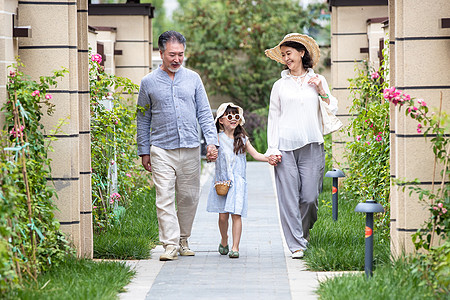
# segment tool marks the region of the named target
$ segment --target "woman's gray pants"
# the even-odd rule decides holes
[[[310,143],[301,148],[290,151],[281,151],[282,155],[282,161],[275,168],[275,176],[281,224],[287,244],[291,252],[301,249],[306,250],[309,237],[309,231],[317,219],[318,201],[318,196],[322,189],[323,176],[325,164],[324,144]]]

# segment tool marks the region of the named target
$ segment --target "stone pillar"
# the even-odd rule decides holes
[[[349,110],[352,105],[352,100],[350,96],[349,85],[348,79],[354,78],[356,74],[355,69],[358,63],[364,60],[368,60],[369,47],[368,30],[371,31],[371,26],[368,27],[368,21],[376,19],[387,19],[388,14],[387,1],[353,1],[355,2],[334,0],[330,2],[330,8],[332,12],[331,25],[331,59],[332,63],[331,67],[332,79],[331,85],[333,95],[339,100],[339,110],[337,115],[346,127],[351,117]],[[345,168],[346,164],[343,156],[345,144],[348,140],[347,133],[333,133],[333,156],[338,162],[343,164],[341,168]]]
[[[80,157],[79,166],[80,188],[80,224],[81,244],[79,250],[79,254],[84,257],[92,258],[93,254],[93,237],[92,214],[91,172],[90,113],[89,71],[88,26],[88,0],[77,0],[78,44],[78,81],[79,91],[78,95],[79,107],[79,149]]]
[[[18,4],[18,0],[0,0],[0,107],[6,102],[7,95],[6,90],[7,76],[9,72],[8,66],[15,62],[15,57],[17,54],[17,38],[13,38],[13,32],[14,20],[17,20],[16,12]],[[4,123],[3,113],[0,118],[0,129],[3,129]]]
[[[449,54],[450,44],[450,29],[442,25],[442,18],[449,18],[450,4],[449,0],[428,0],[424,1],[404,0],[392,0],[389,4],[391,41],[390,54],[390,85],[394,86],[415,98],[424,99],[430,108],[440,108],[440,93],[443,92],[442,111],[450,112],[450,58]],[[438,165],[435,174],[433,174],[434,158],[430,143],[426,141],[422,134],[417,133],[417,122],[404,114],[404,109],[400,113],[397,108],[391,107],[391,175],[394,179],[407,180],[419,179],[423,188],[430,188],[434,177],[438,184],[442,180],[439,171],[442,167]],[[414,193],[410,198],[408,187],[404,191],[393,184],[391,188],[391,252],[395,255],[399,255],[403,251],[410,252],[415,250],[410,237],[424,222],[429,216],[427,209]]]
[[[56,106],[56,111],[52,117],[44,116],[43,121],[47,134],[57,126],[62,119],[66,121],[56,135],[57,141],[52,143],[54,151],[48,154],[52,161],[52,177],[59,197],[54,200],[59,210],[54,213],[61,224],[61,229],[69,235],[80,256],[92,257],[92,246],[90,196],[90,172],[89,107],[86,62],[82,60],[87,58],[87,33],[87,0],[78,0],[78,2],[68,1],[51,2],[33,1],[27,1],[19,2],[19,25],[29,25],[33,30],[32,38],[19,40],[19,55],[25,66],[24,72],[36,80],[41,75],[50,75],[53,70],[65,67],[70,71],[58,84],[56,89],[49,91],[53,96],[53,102]]]

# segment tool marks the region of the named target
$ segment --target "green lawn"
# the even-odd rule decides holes
[[[58,266],[51,268],[51,270],[38,276],[37,282],[27,282],[22,290],[15,290],[1,297],[2,298],[11,299],[62,300],[82,299],[87,300],[116,299],[119,292],[129,283],[135,272],[123,263],[119,262],[97,262],[85,259],[68,258],[67,261]]]
[[[305,256],[305,260],[310,269],[316,271],[347,271],[364,270],[365,232],[365,214],[355,212],[354,209],[359,202],[355,199],[346,199],[341,195],[339,195],[338,216],[338,220],[334,222],[332,218],[331,195],[332,178],[324,177],[324,190],[319,199],[319,204],[318,219],[311,231],[311,237],[308,249]],[[388,263],[390,259],[390,254],[389,241],[381,239],[376,230],[374,230],[374,267]]]
[[[158,224],[156,215],[155,198],[155,193],[154,189],[142,189],[135,193],[130,205],[127,209],[123,218],[118,225],[101,232],[94,235],[94,257],[99,258],[128,259],[142,259],[149,258],[151,249],[155,246],[158,241]]]
[[[321,299],[345,300],[350,299],[390,299],[394,300],[403,299],[413,300],[432,299],[448,299],[448,295],[434,293],[432,289],[428,286],[423,284],[424,283],[420,273],[414,272],[409,263],[402,259],[378,267],[371,278],[367,279],[364,274],[338,277],[333,278],[321,283],[318,292]]]

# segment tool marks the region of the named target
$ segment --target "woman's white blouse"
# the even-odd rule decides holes
[[[319,108],[319,103],[320,99],[316,88],[312,85],[308,84],[309,79],[317,74],[310,68],[302,84],[298,83],[293,76],[290,75],[289,70],[282,71],[281,78],[274,83],[271,93],[268,121],[268,149],[265,155],[281,155],[280,150],[287,151],[298,149],[310,143],[323,143],[323,128]],[[331,95],[326,79],[322,75],[318,75],[321,80],[325,92],[329,95],[330,102],[329,109],[336,115],[337,109],[337,99]]]

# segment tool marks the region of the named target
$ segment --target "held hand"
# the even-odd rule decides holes
[[[142,158],[142,164],[146,171],[147,170],[148,172],[152,172],[151,162],[150,159],[150,155],[143,155]]]
[[[268,159],[269,164],[271,164],[273,166],[277,166],[277,163],[280,162],[281,162],[281,155],[270,155]]]
[[[216,146],[212,144],[207,146],[207,152],[206,157],[208,162],[212,162],[216,161],[218,155],[218,151]]]

